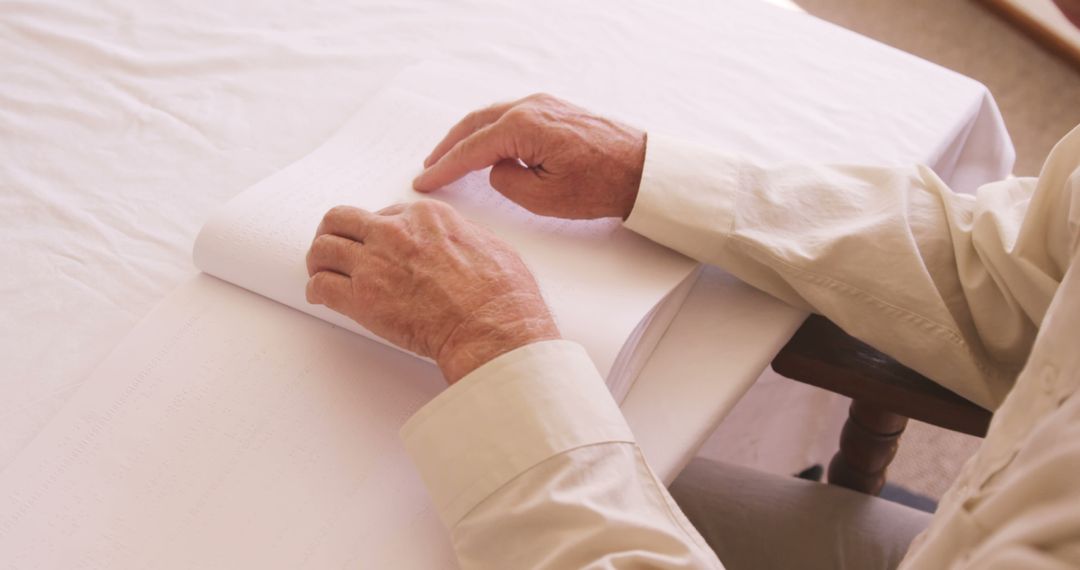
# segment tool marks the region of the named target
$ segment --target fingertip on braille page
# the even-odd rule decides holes
[[[429,192],[433,190],[426,185],[426,176],[430,169],[426,169],[423,171],[413,179],[412,185],[414,190],[425,193]]]

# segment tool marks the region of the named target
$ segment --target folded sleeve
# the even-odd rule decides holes
[[[717,264],[752,285],[796,306],[824,315],[850,333],[981,406],[995,410],[1015,381],[1075,246],[1078,213],[1076,172],[1080,159],[1080,130],[1074,130],[1054,149],[1039,179],[1012,179],[985,185],[974,196],[953,193],[928,167],[891,168],[836,165],[782,165],[766,167],[704,147],[650,134],[640,192],[626,227],[705,263]]]
[[[498,357],[459,381],[413,416],[402,429],[401,436],[454,543],[459,562],[465,568],[597,568],[633,566],[661,568],[720,568],[719,561],[679,510],[645,462],[629,428],[599,374],[580,345],[567,341],[547,341],[527,345]]]

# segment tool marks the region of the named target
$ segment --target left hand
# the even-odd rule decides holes
[[[598,115],[549,95],[536,94],[514,102],[496,104],[469,114],[452,128],[424,162],[425,170],[413,181],[414,189],[421,192],[431,192],[473,171],[492,166],[489,178],[492,187],[513,201],[536,214],[572,219],[615,217],[627,218],[633,209],[644,168],[646,136],[643,131]]]
[[[532,342],[560,338],[558,330],[532,275],[510,246],[480,226],[471,223],[446,204],[431,200],[392,206],[377,213],[343,205],[329,210],[321,223],[306,259],[309,278],[306,292],[308,303],[322,304],[349,317],[377,335],[408,350],[435,360],[450,385],[496,356]]]

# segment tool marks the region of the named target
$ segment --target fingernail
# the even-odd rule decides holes
[[[424,168],[430,167],[433,161],[433,155],[429,155],[424,159],[423,164]]]

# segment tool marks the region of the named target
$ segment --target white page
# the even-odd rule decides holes
[[[322,307],[308,305],[303,295],[307,278],[304,257],[323,214],[334,205],[347,204],[371,210],[424,197],[411,189],[411,180],[419,171],[424,157],[466,110],[456,111],[416,92],[389,88],[375,95],[338,133],[316,151],[237,196],[214,215],[201,232],[195,247],[196,266],[211,274],[348,329],[371,336],[354,322]],[[449,202],[470,219],[493,230],[516,248],[534,273],[565,337],[582,343],[603,375],[607,376],[633,330],[668,293],[693,274],[696,263],[623,228],[619,220],[571,221],[535,216],[502,197],[489,186],[486,171],[473,174],[430,197]]]
[[[446,568],[455,566],[448,538],[396,434],[400,426],[418,408],[445,387],[435,366],[355,335],[214,278],[201,274],[171,293],[107,358],[65,407],[0,478],[0,568],[132,568]]]

